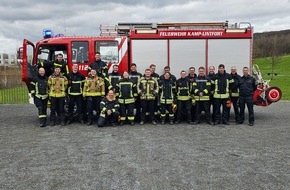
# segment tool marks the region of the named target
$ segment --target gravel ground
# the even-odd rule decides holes
[[[51,190],[60,189],[126,189],[155,190],[164,189],[281,189],[290,189],[290,102],[279,102],[265,108],[261,107],[255,107],[256,118],[255,127],[248,126],[247,122],[243,125],[226,125],[212,126],[202,124],[194,126],[186,124],[173,125],[145,125],[99,128],[95,126],[88,126],[75,123],[64,127],[58,126],[42,128],[38,128],[37,111],[33,105],[0,105],[0,147],[0,189],[26,190],[31,189]]]

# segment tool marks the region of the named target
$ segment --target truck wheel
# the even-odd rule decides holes
[[[277,87],[271,87],[267,89],[266,92],[266,97],[269,102],[277,102],[281,99],[282,95],[282,94],[281,90]]]

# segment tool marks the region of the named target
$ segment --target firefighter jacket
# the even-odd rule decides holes
[[[175,82],[169,79],[163,79],[165,80],[160,80],[159,83],[160,103],[163,104],[172,104],[174,102],[176,91],[176,87]]]
[[[115,88],[116,90],[116,86],[119,81],[122,77],[118,72],[113,72],[109,74],[108,77],[110,84],[114,90]]]
[[[40,99],[44,99],[48,98],[48,78],[45,76],[37,75],[31,80],[29,89],[32,96],[34,96]]]
[[[68,83],[68,94],[71,95],[82,95],[83,91],[83,85],[85,81],[85,79],[84,75],[79,72],[73,73],[75,72],[71,72],[67,75]]]
[[[214,87],[214,93],[213,97],[215,98],[222,99],[228,99],[229,97],[229,93],[232,87],[233,80],[231,75],[225,72],[222,74],[218,73],[213,76],[211,82]]]
[[[192,92],[196,101],[209,101],[210,99],[209,95],[210,95],[211,84],[211,80],[207,77],[206,76],[202,76],[198,75],[192,84]],[[199,96],[199,95],[202,91],[203,95],[204,96]]]
[[[66,77],[61,73],[57,75],[58,74],[54,73],[48,78],[49,92],[49,96],[52,97],[60,98],[61,97],[65,97],[66,95],[66,91],[68,83],[68,81]]]
[[[244,97],[252,97],[254,93],[254,92],[256,89],[257,88],[255,80],[252,76],[248,75],[246,76],[242,76],[239,81],[239,96]]]
[[[65,75],[69,73],[69,69],[67,64],[63,59],[62,62],[58,62],[58,60],[55,60],[52,65],[52,71],[54,72],[55,67],[59,67],[61,68],[61,72],[64,76]]]
[[[186,101],[191,99],[190,88],[190,82],[188,78],[189,77],[184,77],[186,78],[181,78],[176,81],[176,88],[177,96],[177,100]]]
[[[195,73],[192,77],[189,73],[188,76],[187,76],[190,82],[190,93],[192,90],[192,86],[194,85],[192,85],[195,80],[197,76]],[[192,93],[192,98],[194,98],[192,92],[191,95]]]
[[[108,72],[108,68],[106,63],[100,59],[99,60],[92,62],[89,66],[88,70],[89,72],[93,69],[96,70],[98,76],[105,77],[107,76]]]
[[[152,79],[153,78],[158,82],[160,77],[159,76],[158,74],[154,72],[154,73],[151,74]]]
[[[206,76],[212,81],[213,77],[214,77],[215,73],[210,73]],[[214,86],[212,83],[210,91],[212,96],[214,93]]]
[[[158,85],[157,81],[151,77],[147,79],[148,78],[143,77],[142,76],[138,85],[138,94],[140,95],[140,99],[143,100],[155,100],[155,99],[158,95],[159,88]]]
[[[106,116],[106,112],[109,110],[111,110],[113,114],[114,113],[119,110],[119,105],[118,101],[115,97],[112,99],[111,99],[107,96],[105,97],[101,100],[100,107],[101,111],[100,115],[101,117],[105,117]]]
[[[85,81],[84,85],[83,94],[84,97],[89,96],[105,96],[105,86],[104,79],[101,77],[96,76],[92,76],[90,75]]]
[[[230,93],[231,97],[239,97],[239,91],[238,87],[240,79],[240,75],[236,74],[238,73],[234,74],[231,73],[232,78],[233,80],[232,87]]]
[[[130,72],[129,74],[130,78],[136,86],[136,88],[142,76],[142,74],[138,72],[134,71],[136,72]],[[134,97],[137,97],[138,95],[137,91],[135,94],[134,92]]]
[[[169,73],[170,75],[170,79],[174,81],[172,82],[176,82],[177,79],[176,78],[173,74]],[[164,74],[159,77],[160,80],[164,80],[165,78],[164,79]]]
[[[134,93],[137,93],[137,87],[133,82],[132,80],[128,78],[128,79],[123,78],[117,83],[116,88],[116,95],[118,96],[118,100],[120,104],[128,104],[133,103],[135,102]]]

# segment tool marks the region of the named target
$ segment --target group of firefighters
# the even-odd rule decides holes
[[[87,78],[78,71],[78,64],[73,64],[71,73],[61,54],[57,54],[57,59],[53,62],[42,62],[38,64],[38,74],[30,80],[30,92],[38,109],[40,126],[45,128],[47,120],[47,105],[50,100],[50,126],[56,125],[56,117],[59,116],[61,125],[71,124],[75,119],[73,114],[77,112],[77,119],[79,123],[90,125],[96,120],[99,127],[110,125],[114,126],[119,125],[123,125],[127,122],[133,126],[137,120],[142,125],[149,120],[153,124],[159,123],[164,124],[168,121],[171,125],[180,123],[184,119],[190,124],[199,124],[201,121],[201,112],[205,112],[205,122],[211,125],[225,124],[229,126],[230,109],[233,105],[235,116],[235,120],[236,124],[242,124],[245,119],[245,105],[247,105],[249,114],[249,125],[254,126],[253,95],[256,88],[255,79],[249,75],[249,67],[243,67],[243,76],[238,75],[236,67],[231,67],[231,73],[226,73],[224,64],[219,64],[217,74],[213,65],[209,67],[209,72],[207,75],[205,67],[199,67],[196,75],[194,66],[189,68],[189,75],[184,69],[180,73],[180,78],[177,80],[175,76],[171,74],[169,66],[164,67],[164,73],[160,76],[155,72],[156,66],[153,64],[147,69],[143,75],[137,71],[137,66],[133,63],[130,67],[130,72],[125,71],[122,75],[118,73],[118,65],[113,65],[113,72],[108,74],[108,68],[106,63],[101,60],[99,51],[95,55],[95,61],[89,65],[88,74]],[[68,100],[68,115],[65,114],[65,108],[66,100]]]

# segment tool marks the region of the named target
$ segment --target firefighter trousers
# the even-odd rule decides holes
[[[149,112],[150,114],[150,119],[151,121],[155,121],[154,109],[155,101],[156,100],[141,100],[141,110],[142,108],[141,117],[141,121],[145,121],[146,119],[146,112]]]
[[[96,114],[98,119],[100,112],[100,105],[102,98],[101,96],[89,96],[86,98],[87,102],[87,114],[88,122],[92,122],[93,120],[93,111],[95,110],[97,114]]]
[[[191,100],[187,100],[183,101],[182,100],[178,100],[177,103],[177,120],[180,121],[182,117],[183,112],[185,112],[187,117],[187,121],[190,122],[192,121],[191,114],[191,109],[192,103],[191,105]]]
[[[214,122],[221,123],[228,123],[229,121],[229,114],[230,108],[228,108],[226,104],[228,99],[224,99],[214,98],[214,111],[215,109],[214,118]],[[222,107],[222,116],[221,113],[221,105]]]
[[[98,127],[103,127],[107,124],[109,123],[115,125],[117,124],[118,120],[118,118],[120,114],[117,110],[116,112],[115,112],[110,115],[105,114],[105,118],[104,116],[100,116],[97,123]]]
[[[252,96],[248,97],[241,97],[240,95],[239,100],[239,105],[240,109],[239,120],[240,123],[243,123],[245,119],[245,105],[247,105],[249,116],[249,123],[254,123],[255,118],[254,117],[254,112],[253,108],[254,104],[253,98]]]
[[[234,109],[235,117],[235,121],[238,122],[239,114],[239,107],[238,102],[239,98],[237,97],[231,97],[231,101]]]
[[[135,118],[136,121],[140,121],[141,119],[141,101],[139,96],[138,96],[136,97],[135,98],[135,102],[134,106],[136,111]]]
[[[120,104],[120,111],[121,121],[125,121],[126,119],[127,117],[129,121],[134,121],[134,103],[125,104],[121,104],[120,102],[119,106]]]
[[[65,108],[64,110],[65,102],[65,97],[51,97],[51,110],[50,117],[50,121],[53,125],[55,123],[56,113],[57,111],[61,119],[61,122],[64,123],[65,121]]]
[[[41,126],[45,126],[46,125],[47,113],[47,108],[48,98],[44,99],[39,99],[41,98],[34,97],[34,103],[38,110],[39,122]]]
[[[78,115],[78,121],[84,120],[83,119],[83,96],[81,95],[69,95],[69,109],[68,107],[69,116],[68,120],[72,120],[73,119],[73,115],[75,104],[76,106],[76,111]]]
[[[195,114],[196,122],[200,122],[201,114],[203,110],[205,113],[207,123],[208,122],[212,121],[211,120],[210,113],[210,102],[208,101],[196,101],[195,107],[196,106]]]
[[[161,104],[161,113],[160,117],[161,115],[161,120],[164,121],[165,121],[166,117],[166,111],[168,111],[169,115],[169,120],[172,121],[174,120],[174,114],[172,109],[172,105],[170,104]]]

